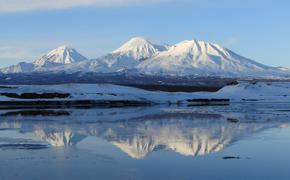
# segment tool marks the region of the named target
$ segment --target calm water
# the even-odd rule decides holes
[[[236,179],[290,180],[290,104],[267,104],[263,103],[247,104],[234,104],[230,106],[202,107],[160,107],[113,109],[24,110],[0,111],[0,179],[38,180],[42,179],[119,179]]]

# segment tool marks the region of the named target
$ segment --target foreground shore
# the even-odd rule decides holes
[[[38,106],[46,108],[52,107],[54,108],[69,107],[119,107],[142,106],[147,106],[159,104],[194,105],[227,105],[228,103],[243,102],[286,102],[290,101],[290,82],[240,82],[240,83],[226,86],[215,92],[195,92],[191,93],[185,92],[175,92],[149,91],[137,88],[131,87],[108,84],[73,84],[51,85],[18,85],[8,86],[4,85],[0,86],[0,108],[15,108],[36,107]]]

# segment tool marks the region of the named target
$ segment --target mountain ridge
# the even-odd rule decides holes
[[[77,62],[84,60],[87,60],[87,58],[82,55],[76,51],[76,50],[71,47],[66,45],[63,45],[59,47],[50,51],[49,53],[44,55],[40,58],[34,61],[33,64],[35,64],[37,66],[42,66],[46,64],[47,62],[59,64],[69,64]]]
[[[214,76],[218,75],[231,76],[237,76],[241,73],[243,76],[252,75],[259,75],[256,72],[268,70],[279,71],[279,70],[273,67],[267,66],[256,62],[247,58],[241,56],[228,49],[221,46],[217,44],[194,40],[185,40],[170,47],[168,51],[162,52],[148,61],[142,63],[137,67],[140,71],[145,72],[152,74],[160,73],[178,75],[178,74],[204,76]],[[272,72],[264,73],[269,75],[274,72],[270,71]]]
[[[70,64],[83,61],[88,59],[79,53],[74,49],[71,47],[66,45],[62,45],[57,48],[52,50],[46,54],[37,59],[30,63],[26,62],[21,62],[15,65],[14,65],[0,69],[0,72],[5,73],[26,73],[38,71],[47,71],[48,68],[52,68],[58,66]]]
[[[67,46],[61,46],[36,60],[32,64],[26,63],[20,63],[16,65],[1,69],[0,72],[5,73],[26,73],[38,71],[39,72],[57,72],[74,73],[79,72],[86,73],[90,72],[99,73],[126,73],[131,72],[132,75],[137,74],[160,76],[191,76],[202,77],[207,76],[216,77],[248,77],[273,78],[290,77],[290,72],[280,67],[273,67],[265,65],[239,55],[232,51],[217,44],[203,41],[193,40],[188,40],[182,41],[172,46],[155,44],[141,37],[136,37],[131,39],[115,50],[108,54],[97,58],[89,60],[74,49]]]

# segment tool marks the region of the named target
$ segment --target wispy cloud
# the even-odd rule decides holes
[[[0,46],[0,60],[8,60],[28,58],[34,58],[35,56],[35,55],[28,51],[26,51],[20,48],[16,47],[4,46]]]
[[[17,12],[30,11],[41,10],[62,9],[66,9],[78,7],[94,6],[98,7],[111,6],[134,5],[147,4],[156,3],[160,3],[176,1],[178,0],[0,0],[0,12]]]

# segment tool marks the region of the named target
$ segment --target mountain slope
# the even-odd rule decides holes
[[[4,74],[15,73],[28,73],[33,71],[35,67],[34,64],[31,63],[21,62],[19,63],[18,64],[7,67],[0,69],[0,73],[6,73]]]
[[[166,46],[156,45],[145,39],[140,37],[136,37],[131,39],[119,48],[111,53],[113,54],[111,55],[123,57],[128,57],[138,61],[143,61],[157,54],[162,51],[164,51],[168,49]]]
[[[85,60],[87,60],[87,58],[82,55],[72,48],[67,46],[61,46],[51,51],[47,54],[38,59],[33,62],[34,65],[42,67],[47,65],[48,64],[69,64],[82,61]]]
[[[283,73],[279,69],[271,67],[261,64],[249,59],[242,57],[231,51],[216,44],[208,43],[202,41],[192,40],[190,41],[184,41],[177,44],[171,47],[166,51],[162,52],[148,61],[145,61],[139,64],[137,68],[140,72],[147,74],[162,75],[160,74],[171,75],[175,75],[182,76],[186,75],[207,76],[252,76],[271,75]]]
[[[87,72],[99,72],[103,73],[118,72],[134,69],[141,62],[151,58],[159,53],[168,49],[166,46],[158,45],[154,44],[147,40],[140,37],[136,37],[131,39],[121,46],[121,47],[106,55],[89,61],[76,63],[55,68],[50,70],[55,71],[78,72],[78,71]]]
[[[289,73],[278,68],[267,66],[241,56],[219,45],[202,41],[192,40],[183,41],[173,46],[164,46],[156,45],[142,38],[138,37],[137,38],[133,38],[116,50],[109,54],[94,60],[79,63],[61,67],[56,69],[61,71],[72,72],[98,72],[102,73],[119,72],[128,72],[140,74],[160,76],[208,76],[231,77],[256,77],[265,78],[286,77]]]
[[[106,64],[106,66],[98,70],[105,72],[118,72],[133,69],[141,62],[151,58],[163,51],[167,50],[167,46],[156,45],[145,39],[140,37],[136,37],[131,39],[116,50],[109,54],[102,57],[97,60],[95,60],[99,63]]]
[[[33,63],[28,63],[22,62],[16,65],[15,65],[5,68],[0,69],[0,72],[5,73],[27,73],[35,71],[48,71],[50,67],[51,68],[63,65],[70,64],[87,60],[87,58],[82,55],[72,48],[67,46],[61,46],[57,48],[44,55],[40,58],[32,62]]]
[[[269,78],[290,78],[290,71],[282,68],[270,67],[241,56],[228,49],[216,44],[204,42],[205,41],[189,40],[183,41],[172,46],[168,46],[156,45],[145,39],[140,37],[136,37],[131,39],[119,48],[112,52],[104,56],[92,60],[88,60],[74,49],[64,46],[59,47],[38,59],[32,63],[22,63],[6,68],[1,69],[0,72],[7,73],[32,72],[42,72],[46,71],[51,72],[62,72],[71,73],[80,72],[85,73],[89,72],[106,73],[113,73],[117,72],[126,73],[130,73],[130,75],[139,75],[170,76],[189,76],[204,77],[212,76],[216,77]]]

